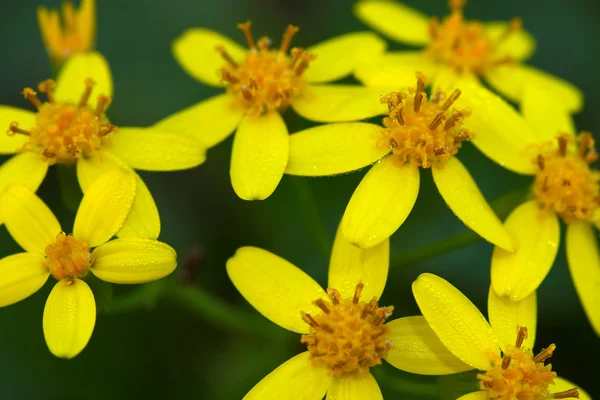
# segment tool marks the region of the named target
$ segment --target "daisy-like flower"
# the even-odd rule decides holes
[[[451,14],[440,22],[437,18],[429,18],[399,2],[379,0],[361,0],[355,6],[355,14],[364,22],[393,40],[412,45],[426,47],[420,51],[389,52],[374,62],[366,63],[356,71],[356,77],[368,86],[388,85],[392,82],[403,87],[409,84],[415,70],[422,71],[436,81],[436,86],[446,90],[456,81],[483,79],[506,98],[519,103],[522,99],[524,85],[534,83],[545,88],[555,96],[560,96],[562,107],[573,112],[579,111],[583,103],[583,97],[579,89],[564,80],[522,63],[534,52],[535,40],[522,29],[521,19],[516,18],[509,22],[493,22],[465,21],[462,10],[467,0],[449,0]]]
[[[488,309],[489,323],[473,303],[456,288],[444,279],[432,274],[424,273],[419,276],[412,286],[414,297],[431,331],[413,332],[414,341],[435,343],[428,335],[432,333],[455,357],[463,363],[481,372],[477,376],[480,390],[463,396],[458,400],[517,399],[529,399],[534,400],[575,398],[592,400],[590,396],[570,382],[557,376],[556,372],[552,371],[552,365],[545,363],[557,348],[556,344],[551,344],[536,355],[531,351],[535,342],[537,318],[537,302],[535,292],[518,303],[500,297],[490,288],[488,299]],[[423,365],[424,372],[413,372],[428,374],[428,367]]]
[[[113,171],[99,177],[84,196],[75,218],[72,234],[66,234],[51,211],[32,191],[21,185],[11,185],[0,198],[0,214],[11,236],[26,252],[6,257],[0,260],[0,306],[6,306],[25,299],[40,289],[51,274],[57,281],[46,302],[43,318],[43,329],[46,342],[51,352],[58,357],[73,358],[84,349],[92,335],[96,318],[96,307],[93,293],[84,279],[90,271],[98,278],[111,283],[127,284],[142,283],[159,279],[171,273],[176,268],[176,253],[171,247],[156,240],[136,238],[124,238],[110,240],[120,228],[128,214],[136,193],[136,178],[133,174],[117,171]]]
[[[159,215],[149,190],[140,178],[132,169],[159,171],[168,171],[190,168],[201,164],[205,159],[205,148],[194,139],[157,128],[117,127],[110,122],[105,112],[111,101],[112,83],[109,67],[101,54],[93,52],[79,54],[70,58],[65,64],[57,81],[48,80],[39,84],[37,89],[46,95],[47,100],[43,102],[33,88],[24,88],[23,95],[35,106],[35,112],[8,106],[0,106],[0,125],[7,129],[6,134],[0,134],[0,154],[17,154],[0,166],[0,195],[10,183],[20,183],[35,191],[43,180],[50,164],[76,164],[79,183],[84,192],[99,175],[110,170],[120,169],[134,173],[137,181],[137,191],[132,210],[119,234],[122,237],[141,237],[156,239],[161,231]]]
[[[248,45],[247,49],[216,32],[202,28],[188,30],[173,43],[173,51],[177,60],[188,73],[205,84],[223,88],[227,91],[173,115],[158,123],[157,127],[189,134],[209,147],[215,146],[237,129],[233,145],[230,172],[233,189],[240,198],[247,200],[263,200],[273,193],[282,177],[288,160],[289,144],[288,131],[280,113],[291,106],[297,113],[311,120],[323,122],[357,120],[381,114],[381,106],[371,101],[380,95],[380,91],[352,85],[323,85],[319,83],[337,80],[352,73],[359,63],[378,55],[385,50],[385,43],[372,33],[363,32],[347,34],[306,49],[291,46],[292,39],[299,27],[288,26],[278,47],[273,47],[269,37],[262,37],[256,42],[252,34],[250,21],[237,25],[244,33]]]
[[[449,95],[439,90],[435,91],[429,99],[424,90],[428,80],[422,73],[417,73],[417,87],[403,92],[394,92],[382,97],[381,102],[387,105],[389,113],[383,121],[383,126],[359,122],[331,124],[308,129],[290,136],[290,158],[286,172],[293,175],[316,176],[326,176],[352,171],[375,163],[356,189],[346,209],[341,225],[342,231],[347,240],[357,246],[365,248],[381,243],[399,228],[411,211],[417,197],[420,181],[419,168],[430,168],[440,193],[453,212],[468,226],[488,241],[508,251],[512,251],[512,241],[464,165],[455,157],[463,142],[473,139],[480,132],[485,135],[485,126],[479,126],[480,131],[467,129],[471,111],[466,108],[457,109],[454,105],[462,93],[457,89]],[[474,116],[480,111],[477,107],[472,107]]]

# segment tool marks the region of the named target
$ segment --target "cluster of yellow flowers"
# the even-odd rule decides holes
[[[441,20],[427,17],[395,1],[359,0],[354,7],[356,17],[394,41],[425,47],[420,51],[386,52],[386,43],[373,32],[348,33],[308,48],[291,46],[299,27],[289,25],[277,47],[268,37],[254,38],[250,21],[238,25],[246,41],[247,48],[209,29],[190,29],[173,42],[173,55],[190,76],[225,91],[147,127],[117,127],[106,115],[113,94],[109,65],[95,50],[95,1],[83,0],[78,10],[66,2],[61,13],[40,8],[38,18],[46,50],[60,74],[22,92],[36,110],[0,106],[0,125],[7,127],[6,135],[0,135],[0,154],[16,154],[0,166],[0,221],[25,252],[0,259],[0,306],[7,306],[28,297],[42,287],[50,274],[58,280],[45,305],[42,328],[51,353],[69,359],[80,353],[90,340],[96,319],[95,297],[84,279],[89,272],[111,283],[141,283],[165,277],[176,268],[176,251],[158,240],[161,220],[151,194],[135,170],[170,171],[196,167],[204,162],[206,151],[236,131],[230,165],[231,185],[241,200],[262,200],[273,194],[284,174],[316,177],[342,174],[373,165],[350,198],[337,232],[330,261],[328,289],[324,290],[300,269],[268,251],[253,247],[241,247],[227,263],[227,271],[235,287],[259,312],[281,327],[301,334],[308,350],[290,359],[258,383],[244,399],[383,399],[379,387],[369,371],[384,360],[400,370],[427,375],[442,375],[477,369],[481,390],[462,396],[461,400],[590,398],[585,392],[555,373],[546,361],[557,347],[553,344],[534,355],[537,306],[536,291],[555,261],[560,239],[560,218],[567,224],[566,251],[572,278],[592,327],[600,336],[600,257],[593,228],[600,224],[600,174],[589,166],[598,159],[591,133],[576,134],[570,115],[583,107],[582,93],[569,83],[522,63],[534,52],[535,40],[523,30],[521,21],[485,23],[463,19],[464,0],[449,0],[450,14]],[[377,304],[387,281],[391,235],[404,223],[418,197],[420,169],[430,169],[442,198],[462,222],[493,245],[487,319],[459,290],[440,277],[424,272],[413,284],[413,295],[423,315],[390,320],[394,307]],[[515,209],[502,224],[457,156],[464,141],[470,141],[487,157],[513,172],[534,177],[530,199]],[[83,196],[71,231],[63,231],[55,216],[35,193],[53,164],[75,165]],[[290,135],[280,112],[290,107],[307,120],[325,123]],[[328,83],[353,74],[364,86]],[[383,114],[382,125],[357,121]],[[482,86],[482,77],[499,95]],[[520,113],[504,99],[518,103]]]

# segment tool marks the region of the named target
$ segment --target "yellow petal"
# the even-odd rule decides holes
[[[61,228],[58,221],[46,204],[29,189],[21,185],[11,185],[0,197],[0,220],[4,222],[8,231],[15,241],[25,250],[32,253],[43,254],[48,245],[55,242],[55,236],[61,232]]]
[[[428,27],[429,21],[428,17],[413,9],[399,2],[389,1],[370,1],[364,0],[357,3],[354,8],[354,12],[357,17],[367,25],[380,32],[392,39],[404,43],[414,45],[424,45],[430,42],[429,30]]]
[[[317,83],[322,82],[328,82],[340,79],[352,73],[360,63],[378,56],[385,50],[386,44],[383,40],[373,33],[369,32],[354,32],[332,38],[307,49],[308,53],[316,56],[316,60],[310,64],[309,68],[305,72],[303,76],[309,82]]]
[[[82,48],[88,50],[94,47],[96,32],[96,9],[95,0],[81,0],[80,7],[78,12],[79,22],[78,27],[80,30],[80,40],[82,40]]]
[[[398,51],[385,53],[379,57],[369,60],[359,65],[355,72],[355,77],[366,86],[388,88],[398,91],[410,87],[416,86],[416,72],[423,72],[429,79],[434,79],[439,68],[434,62],[432,58],[426,55],[421,51]]]
[[[94,296],[88,285],[80,279],[64,279],[56,283],[46,302],[43,318],[43,328],[45,340],[50,351],[57,357],[70,359],[75,357],[85,348],[91,337],[95,325],[96,315],[96,306]]]
[[[583,105],[583,94],[578,88],[569,82],[530,66],[519,64],[514,66],[510,65],[498,67],[493,69],[486,75],[486,79],[493,88],[509,99],[517,103],[521,102],[524,94],[524,88],[531,84],[543,87],[552,94],[553,99],[559,103],[566,111],[576,112],[580,111]]]
[[[389,93],[389,90],[374,88],[370,88],[354,85],[311,85],[302,96],[296,99],[292,103],[292,107],[298,114],[307,119],[319,122],[335,122],[354,121],[372,117],[387,113],[387,104],[381,104],[379,99],[383,95]]]
[[[571,382],[566,379],[561,377],[554,378],[554,384],[549,386],[549,393],[558,393],[572,389],[577,388],[579,392],[579,400],[592,400],[592,397],[587,393],[579,386]]]
[[[119,170],[115,170],[102,175],[90,186],[84,195],[76,215],[73,232],[78,239],[86,241],[90,247],[95,247],[108,241],[121,227],[128,214],[134,199],[136,188],[134,175]]]
[[[417,198],[419,187],[419,171],[417,167],[408,164],[401,166],[396,165],[394,159],[390,156],[382,159],[379,163],[375,164],[362,180],[352,196],[344,214],[341,225],[342,233],[350,243],[363,248],[368,248],[380,243],[391,236],[402,224],[409,214]]]
[[[298,132],[290,136],[290,153],[286,173],[291,175],[312,176],[325,176],[339,174],[359,169],[374,163],[390,152],[388,148],[378,148],[377,143],[382,134],[382,127],[374,124],[358,122],[354,123],[338,123],[321,125]]]
[[[171,171],[192,168],[205,162],[206,148],[196,140],[178,133],[164,131],[154,128],[142,128],[126,127],[119,129],[119,133],[112,136],[112,145],[108,150],[134,169],[156,171]]]
[[[110,68],[107,62],[101,54],[97,52],[88,52],[84,53],[79,53],[68,58],[68,59],[62,68],[57,80],[56,89],[56,98],[60,101],[68,101],[78,103],[85,89],[85,83],[86,79],[91,78],[95,83],[93,90],[88,102],[91,107],[95,108],[98,95],[112,96],[113,92],[113,86]]]
[[[20,253],[0,259],[0,307],[2,307],[16,303],[28,297],[39,290],[45,283],[49,275],[48,269],[44,267],[45,257],[39,254],[31,253]]]
[[[553,140],[561,133],[566,133],[573,136],[576,132],[574,123],[569,111],[565,110],[560,103],[545,88],[535,85],[527,85],[524,91],[521,107],[521,111],[525,119],[534,131],[539,141],[544,142]]]
[[[567,228],[566,239],[566,248],[568,263],[572,279],[585,312],[596,334],[600,336],[600,309],[598,306],[600,303],[600,288],[597,283],[600,282],[600,255],[597,241],[595,237],[595,233],[591,225],[583,221],[578,221],[569,224]]]
[[[467,394],[462,396],[457,400],[489,400],[489,395],[487,391],[479,391],[475,392],[469,393]]]
[[[217,46],[223,46],[227,52],[235,61],[240,62],[244,60],[246,52],[239,44],[224,36],[214,31],[203,28],[194,28],[186,31],[173,42],[172,49],[174,56],[180,65],[188,74],[206,84],[213,86],[222,86],[221,76],[217,71],[227,63],[216,49]]]
[[[510,28],[510,23],[502,21],[495,21],[493,22],[487,22],[483,24],[486,35],[496,44],[494,51],[494,59],[500,60],[506,57],[511,57],[511,59],[518,61],[522,61],[530,57],[535,50],[536,45],[535,38],[524,29],[520,29],[513,31],[508,35],[505,34]]]
[[[443,375],[472,370],[472,367],[464,363],[454,356],[443,344],[422,315],[396,319],[386,324],[390,331],[388,338],[393,345],[386,358],[390,364],[399,369],[412,373],[423,375]]]
[[[122,284],[132,284],[143,283],[159,279],[170,274],[177,266],[176,253],[173,248],[164,243],[154,240],[135,238],[122,238],[110,241],[94,249],[91,256],[94,261],[91,270],[98,278],[108,282]]]
[[[232,185],[237,195],[244,200],[264,200],[273,193],[282,177],[288,161],[289,151],[289,137],[286,125],[280,115],[276,111],[257,118],[247,117],[242,121],[234,139],[230,171]]]
[[[499,219],[483,196],[468,170],[464,166],[456,157],[451,157],[444,168],[431,168],[435,183],[440,193],[449,207],[466,226],[473,230],[489,242],[509,251],[513,250],[512,241]]]
[[[227,272],[234,285],[250,304],[271,321],[289,330],[299,333],[308,333],[310,327],[301,319],[301,311],[314,315],[323,312],[312,302],[320,298],[330,301],[323,289],[312,278],[289,262],[265,250],[254,247],[242,247],[237,250],[234,256],[227,261]]]
[[[515,252],[508,252],[498,247],[494,248],[491,265],[491,278],[493,287],[498,295],[508,297],[515,302],[524,299],[536,290],[546,276],[553,264],[556,256],[560,239],[560,228],[557,216],[551,212],[542,212],[536,201],[528,201],[515,209],[508,217],[504,224],[505,228],[513,240],[515,247]]]
[[[331,378],[327,376],[324,368],[316,368],[311,365],[310,356],[309,352],[304,352],[288,360],[273,371],[252,388],[252,390],[244,396],[243,400],[279,400],[283,399],[298,400],[322,400],[326,392],[330,382]]]
[[[24,152],[16,155],[0,165],[0,194],[2,194],[6,188],[13,184],[21,184],[31,191],[35,193],[44,179],[49,165],[41,159],[40,155],[28,152]]]
[[[476,306],[456,288],[444,279],[432,274],[423,273],[412,283],[412,288],[415,299],[424,317],[443,344],[457,357],[462,361],[479,370],[487,370],[491,365],[491,359],[488,354],[489,350],[500,355],[497,340],[491,327]]]
[[[379,387],[374,377],[369,373],[362,375],[355,375],[339,378],[333,378],[327,392],[326,400],[383,400],[383,397]]]
[[[17,150],[22,148],[29,140],[29,136],[17,134],[10,136],[6,133],[11,123],[16,122],[18,123],[18,127],[28,131],[36,125],[36,113],[23,109],[2,105],[0,108],[0,154],[14,154]]]
[[[235,99],[228,93],[224,93],[210,98],[169,116],[155,124],[154,128],[165,131],[181,133],[193,138],[199,141],[207,147],[212,147],[218,144],[230,135],[239,124],[244,113],[243,109],[234,105]]]
[[[497,295],[491,286],[490,287],[488,298],[488,318],[498,340],[503,352],[507,352],[507,345],[515,345],[518,330],[517,327],[523,327],[527,328],[528,336],[523,343],[524,348],[533,349],[535,343],[537,324],[537,298],[535,292],[524,299],[520,301],[513,301],[505,297],[501,297]]]
[[[353,297],[357,284],[363,283],[364,287],[360,298],[367,301],[374,297],[380,298],[384,290],[388,274],[390,253],[389,240],[387,239],[377,245],[367,249],[361,249],[352,245],[343,237],[340,226],[338,227],[331,256],[329,270],[328,286],[337,289],[343,298],[349,298]]]

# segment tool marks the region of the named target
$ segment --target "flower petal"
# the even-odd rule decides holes
[[[286,173],[291,175],[312,176],[325,176],[339,174],[356,170],[372,164],[389,153],[389,148],[379,148],[376,144],[382,133],[382,127],[374,124],[357,122],[353,123],[337,123],[321,125],[298,132],[290,136],[290,153]]]
[[[554,98],[545,88],[537,85],[527,85],[524,90],[523,97],[521,104],[521,111],[525,119],[534,131],[539,141],[542,142],[553,140],[561,133],[566,133],[572,135],[576,133],[574,122],[569,112],[562,107],[561,103]]]
[[[95,83],[92,94],[89,98],[88,105],[95,109],[97,102],[97,96],[101,94],[108,96],[113,96],[113,86],[110,68],[107,62],[101,54],[97,52],[87,52],[76,54],[68,58],[61,70],[57,80],[55,98],[60,101],[66,101],[78,103],[84,92],[86,79],[91,78]]]
[[[438,189],[448,206],[465,225],[476,232],[487,241],[509,251],[513,250],[512,241],[499,219],[483,196],[468,170],[464,166],[456,157],[451,157],[444,168],[432,168],[433,178]]]
[[[159,279],[170,274],[175,268],[177,264],[177,256],[175,250],[166,244],[155,240],[136,238],[122,238],[107,242],[94,249],[91,256],[94,261],[91,270],[98,278],[108,282],[122,284],[132,284],[143,283]]]
[[[457,357],[462,361],[479,370],[486,370],[491,367],[491,359],[488,355],[489,350],[500,355],[498,344],[493,330],[476,306],[456,288],[444,279],[432,274],[423,273],[412,283],[412,288],[415,299],[423,315],[443,344]]]
[[[421,72],[431,79],[435,77],[439,67],[435,64],[433,60],[421,51],[396,51],[392,52],[388,52],[375,59],[366,61],[358,66],[355,72],[355,77],[366,86],[390,88],[396,91],[416,86],[417,79],[416,72]]]
[[[134,169],[154,171],[171,171],[192,168],[203,163],[206,158],[206,148],[196,140],[178,133],[164,131],[154,128],[142,128],[127,127],[119,129],[118,134],[112,137],[112,146],[107,150],[114,154]]]
[[[333,378],[327,392],[326,400],[384,400],[380,389],[374,377],[369,373],[362,375],[353,375],[340,378]]]
[[[288,161],[289,151],[289,137],[286,125],[280,115],[276,111],[257,118],[247,117],[243,119],[234,138],[230,171],[232,185],[237,195],[244,200],[264,200],[274,192],[282,177]]]
[[[356,85],[311,85],[303,95],[292,102],[292,107],[298,114],[307,119],[319,122],[335,122],[354,121],[372,117],[387,113],[387,104],[381,104],[379,100],[381,96],[387,94],[390,90],[364,87]]]
[[[600,254],[597,241],[595,237],[595,233],[591,225],[583,221],[577,221],[569,224],[567,228],[566,239],[566,249],[569,268],[572,279],[584,310],[596,334],[600,336],[600,310],[598,306],[600,303],[600,288],[598,284],[600,281]]]
[[[513,301],[505,297],[501,297],[497,295],[491,285],[488,297],[488,318],[498,340],[503,352],[507,352],[507,345],[514,345],[517,338],[518,327],[526,327],[528,335],[522,344],[526,348],[533,349],[535,343],[537,324],[537,299],[535,291],[524,299],[520,301]]]
[[[244,396],[243,400],[278,400],[282,399],[305,400],[322,400],[332,379],[326,375],[324,368],[316,368],[312,366],[309,352],[304,352],[285,362],[273,371],[252,388],[252,390]]]
[[[388,274],[390,253],[389,238],[379,244],[367,249],[361,249],[350,244],[341,233],[341,227],[338,227],[331,256],[329,270],[328,287],[337,289],[343,298],[353,298],[357,284],[363,283],[364,285],[361,295],[362,299],[369,300],[374,297],[380,298],[384,290]]]
[[[20,253],[0,259],[0,307],[2,307],[16,303],[28,297],[39,290],[47,280],[49,274],[48,269],[44,267],[45,257],[39,254],[31,253]]]
[[[572,389],[577,388],[579,392],[579,400],[592,400],[592,397],[581,388],[577,385],[561,377],[558,377],[553,380],[553,385],[549,386],[550,393],[558,393]]]
[[[46,247],[55,241],[56,236],[61,232],[61,227],[58,221],[54,215],[44,202],[29,189],[21,185],[11,185],[0,197],[0,220],[4,222],[8,231],[15,241],[25,250],[31,253],[44,254]]]
[[[352,73],[360,63],[378,56],[385,51],[386,44],[383,40],[373,33],[369,32],[353,32],[330,39],[320,43],[307,49],[308,53],[316,56],[316,60],[310,64],[309,68],[304,73],[304,78],[309,82],[317,83],[334,81],[342,78]]]
[[[418,168],[409,164],[397,166],[392,156],[387,156],[372,167],[359,184],[346,208],[341,225],[342,233],[349,242],[361,248],[368,248],[380,243],[391,236],[402,224],[409,214],[416,200],[418,194],[420,177]]]
[[[364,0],[357,3],[354,8],[354,12],[357,17],[367,25],[389,37],[391,39],[404,43],[414,45],[424,45],[430,43],[429,28],[429,21],[428,17],[413,9],[399,2],[385,1],[368,1]]]
[[[186,31],[173,42],[172,49],[174,56],[182,68],[190,75],[196,79],[208,85],[219,87],[223,85],[221,81],[221,76],[217,71],[227,63],[216,49],[217,46],[223,46],[229,55],[235,60],[240,62],[245,58],[246,50],[237,43],[215,31],[203,28],[194,28]]]
[[[171,115],[156,123],[153,127],[164,131],[181,133],[191,137],[199,141],[207,147],[212,147],[218,144],[230,135],[234,131],[241,121],[244,112],[241,107],[235,107],[234,103],[235,99],[228,93],[224,93],[204,100],[192,106]]]
[[[518,61],[522,61],[529,58],[535,50],[536,42],[533,36],[523,29],[511,30],[510,22],[498,21],[488,22],[483,24],[485,33],[492,42],[495,43],[494,58],[500,60],[508,56],[513,60]],[[510,35],[506,34],[510,29]]]
[[[389,363],[400,370],[422,375],[443,375],[472,370],[471,366],[464,363],[454,356],[443,344],[429,325],[423,316],[413,316],[395,319],[385,325],[391,330],[388,338],[393,345],[386,358]]]
[[[91,337],[95,325],[96,315],[96,306],[94,296],[87,283],[79,279],[64,279],[56,283],[46,302],[43,317],[43,329],[46,342],[50,351],[57,357],[70,359],[75,357],[85,348]]]
[[[23,147],[29,140],[29,136],[17,134],[10,136],[6,133],[11,123],[17,122],[19,127],[20,128],[28,131],[36,125],[36,113],[26,110],[14,107],[1,105],[0,108],[0,154],[14,154],[19,149]]]
[[[508,297],[514,301],[523,300],[536,290],[547,275],[555,260],[560,238],[560,230],[558,218],[553,212],[542,212],[536,201],[528,201],[515,209],[508,217],[504,225],[506,230],[512,238],[515,246],[515,252],[508,252],[498,247],[494,248],[491,265],[491,279],[493,287],[498,295]]]
[[[114,170],[99,177],[88,189],[84,195],[75,218],[73,233],[78,239],[86,241],[92,248],[104,243],[114,236],[121,227],[127,216],[134,200],[136,189],[136,180],[133,174],[118,170]]]
[[[476,392],[472,392],[462,396],[458,399],[456,400],[489,400],[489,395],[487,391],[478,391]]]
[[[315,315],[322,311],[312,302],[320,298],[330,301],[323,289],[311,277],[289,262],[265,250],[254,247],[241,247],[227,262],[227,271],[231,280],[238,290],[254,308],[270,320],[286,329],[299,333],[308,333],[309,327],[301,318],[301,311]]]

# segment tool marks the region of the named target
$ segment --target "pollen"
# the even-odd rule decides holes
[[[334,289],[328,289],[329,302],[321,299],[314,302],[322,311],[320,315],[312,316],[307,313],[301,313],[303,319],[310,327],[310,333],[302,336],[301,342],[307,345],[314,366],[324,366],[332,376],[341,377],[357,374],[364,374],[368,372],[370,367],[381,364],[381,359],[385,357],[392,346],[387,337],[389,330],[383,323],[392,313],[393,307],[379,307],[376,296],[368,302],[360,301],[361,292],[364,286],[361,282],[356,288],[353,298],[349,299],[341,299],[338,291]]]
[[[18,122],[11,123],[7,133],[9,135],[19,134],[28,136],[29,140],[20,151],[32,151],[39,152],[44,160],[51,164],[66,164],[74,162],[81,157],[93,155],[101,146],[107,135],[116,131],[116,127],[109,123],[104,111],[111,101],[110,96],[98,95],[97,105],[94,110],[88,103],[89,98],[93,90],[94,82],[88,78],[85,82],[84,88],[79,104],[55,101],[53,90],[56,84],[50,79],[39,84],[38,90],[46,94],[48,101],[42,103],[37,96],[37,92],[30,88],[25,88],[22,93],[37,109],[37,118],[36,125],[29,131],[20,128]]]
[[[63,231],[56,236],[56,241],[46,247],[45,251],[46,259],[45,266],[49,271],[58,281],[67,278],[83,278],[87,273],[91,264],[89,246],[87,242],[77,239],[72,235],[66,235]]]
[[[576,220],[587,220],[593,223],[594,212],[600,205],[600,173],[589,166],[599,158],[594,147],[594,139],[590,133],[583,132],[576,139],[562,133],[557,139],[558,146],[547,144],[543,146],[535,161],[538,171],[535,178],[534,193],[538,202],[543,206],[544,210],[552,210],[562,217],[565,222],[570,222]],[[544,151],[544,147],[550,147],[550,149]]]
[[[290,50],[290,46],[293,36],[298,32],[299,28],[289,24],[284,34],[279,48],[272,48],[272,41],[267,37],[262,37],[256,43],[251,32],[251,23],[248,21],[237,25],[243,32],[249,47],[245,60],[234,60],[223,46],[217,46],[216,50],[221,54],[226,63],[219,71],[223,82],[227,83],[227,91],[235,97],[237,103],[245,110],[248,115],[258,116],[271,111],[286,109],[305,89],[307,85],[303,78],[303,74],[315,57],[303,49],[295,47]]]
[[[439,168],[443,168],[449,159],[457,153],[463,141],[470,140],[476,136],[467,129],[462,127],[463,119],[471,114],[469,110],[458,110],[452,107],[453,103],[457,100],[461,93],[458,89],[448,96],[443,92],[438,90],[429,101],[424,89],[428,82],[427,78],[421,73],[417,73],[417,88],[409,88],[408,92],[394,92],[381,97],[380,102],[388,105],[389,115],[383,119],[384,128],[382,135],[377,142],[377,147],[382,148],[388,147],[392,152],[398,164],[402,165],[408,162],[419,167],[428,168],[434,165]]]
[[[493,354],[493,366],[485,373],[478,374],[480,389],[487,392],[490,399],[507,400],[534,400],[579,398],[579,394],[576,388],[562,392],[550,394],[549,387],[557,376],[552,370],[551,364],[545,365],[545,361],[551,357],[556,348],[554,343],[535,356],[530,349],[522,348],[523,341],[527,338],[527,328],[518,326],[516,345],[509,345],[502,357]]]

